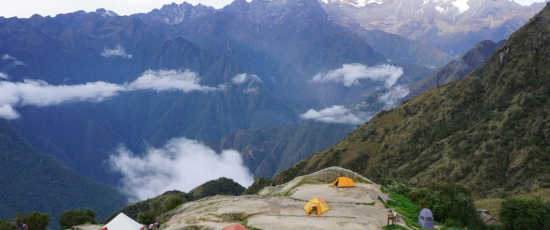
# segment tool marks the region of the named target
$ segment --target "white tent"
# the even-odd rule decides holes
[[[135,221],[123,213],[121,213],[118,215],[106,225],[101,229],[103,230],[144,230],[144,226],[141,224]]]

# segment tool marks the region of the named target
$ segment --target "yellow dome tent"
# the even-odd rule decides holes
[[[355,187],[355,185],[352,179],[347,177],[339,177],[330,185],[328,186],[335,186],[339,188],[344,187]]]
[[[317,213],[318,217],[319,216],[323,213],[329,210],[329,208],[326,202],[323,200],[319,198],[312,198],[304,207],[305,212],[306,210],[306,216],[310,214],[311,213]]]

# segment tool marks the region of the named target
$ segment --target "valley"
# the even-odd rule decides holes
[[[141,223],[159,221],[168,229],[219,229],[230,223],[242,223],[256,229],[330,228],[335,229],[378,229],[384,226],[389,208],[399,208],[406,220],[395,229],[410,229],[419,210],[403,211],[406,201],[418,206],[428,206],[440,213],[431,199],[447,185],[460,192],[466,203],[468,216],[435,216],[441,227],[488,229],[472,208],[487,208],[504,222],[501,229],[512,229],[504,211],[511,202],[537,204],[544,211],[550,196],[550,168],[548,128],[550,3],[538,2],[528,5],[498,0],[442,1],[236,0],[219,9],[202,4],[172,3],[146,12],[124,15],[102,8],[89,12],[82,10],[49,16],[36,14],[28,18],[0,18],[0,189],[0,228],[47,214],[47,229],[61,229],[57,221],[65,211],[92,209],[85,214],[104,225],[121,212]],[[298,214],[308,196],[318,192],[343,216],[329,216],[313,221]],[[327,183],[344,174],[359,182],[354,194],[328,188]],[[391,200],[388,204],[378,199],[377,193]]]

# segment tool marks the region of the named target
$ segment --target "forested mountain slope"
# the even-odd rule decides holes
[[[27,143],[10,125],[5,119],[0,119],[0,185],[0,217],[13,217],[18,212],[30,213],[34,211],[42,212],[51,216],[53,225],[57,225],[56,221],[60,214],[67,210],[92,208],[97,214],[99,219],[105,218],[111,213],[127,203],[127,197],[115,188],[108,185],[94,181],[63,165],[59,160],[38,151]]]

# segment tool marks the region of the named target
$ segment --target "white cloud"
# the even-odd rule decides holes
[[[14,57],[7,54],[6,54],[2,56],[2,60],[6,60],[6,61],[10,60],[13,61],[12,65],[25,65],[25,63],[21,61],[20,61]]]
[[[14,119],[19,117],[12,107],[22,105],[49,106],[71,101],[84,101],[88,100],[95,101],[100,101],[108,97],[116,95],[119,91],[123,91],[125,88],[119,85],[102,82],[97,82],[71,86],[63,85],[58,86],[50,85],[43,81],[29,80],[22,82],[12,82],[4,81],[0,82],[0,108],[2,108],[2,112],[0,116],[9,119]]]
[[[8,119],[16,119],[20,116],[13,108],[13,107],[7,104],[1,104],[0,107],[0,117]]]
[[[400,100],[409,94],[409,89],[405,87],[401,86],[397,86],[392,88],[385,94],[378,99],[379,102],[384,103],[383,109],[386,110],[393,108],[399,105],[400,104]]]
[[[368,67],[361,64],[355,63],[351,64],[343,64],[342,68],[332,70],[325,74],[320,73],[314,76],[313,81],[316,82],[331,82],[342,83],[345,87],[350,87],[354,85],[359,85],[359,79],[369,79],[373,81],[377,81],[384,82],[384,86],[387,88],[391,87],[398,79],[404,73],[402,68],[389,65],[381,65],[372,67]]]
[[[119,56],[125,58],[132,58],[132,55],[126,53],[124,48],[119,44],[114,48],[116,49],[110,49],[106,47],[104,49],[102,53],[101,52],[101,56],[108,58],[108,57]]]
[[[0,72],[0,79],[9,79],[9,77],[6,73]]]
[[[149,70],[143,73],[140,77],[131,83],[127,85],[128,90],[150,89],[158,91],[169,90],[179,90],[184,92],[197,91],[204,91],[202,92],[217,90],[216,88],[200,85],[200,79],[198,73],[187,70],[183,71],[175,70],[161,70],[157,71]]]
[[[299,115],[300,118],[305,119],[311,119],[317,121],[328,123],[335,123],[350,124],[357,125],[362,124],[369,120],[370,120],[371,116],[366,113],[362,112],[357,109],[353,109],[347,108],[343,106],[336,105],[329,108],[326,108],[319,111],[312,109],[309,110],[305,113]]]
[[[254,74],[249,74],[244,73],[240,74],[234,75],[236,76],[232,78],[232,83],[236,85],[238,85],[242,84],[246,82],[263,82],[258,76]]]
[[[149,70],[144,72],[141,76],[131,83],[122,85],[103,82],[101,81],[77,85],[51,85],[44,81],[38,80],[26,80],[22,82],[18,82],[0,81],[0,117],[8,119],[15,119],[19,117],[18,113],[14,109],[15,107],[28,105],[35,106],[48,106],[57,105],[62,103],[84,101],[101,101],[107,98],[115,96],[122,92],[127,92],[139,90],[154,90],[158,91],[171,90],[178,90],[183,92],[198,91],[205,92],[219,90],[221,86],[217,88],[204,86],[199,83],[200,79],[197,73],[189,71],[163,70],[155,71]]]
[[[118,147],[116,154],[110,156],[109,162],[112,169],[121,173],[123,177],[122,182],[122,188],[124,192],[140,200],[157,196],[168,190],[173,190],[188,191],[208,181],[224,177],[231,178],[241,185],[247,187],[253,183],[253,177],[244,165],[240,153],[234,150],[224,150],[218,155],[214,150],[195,140],[191,140],[184,138],[176,138],[167,142],[167,144],[161,148],[150,148],[143,157],[136,156],[123,146]]]
[[[466,11],[471,7],[467,4],[468,0],[457,0],[451,3],[458,8],[460,13],[462,13]]]

